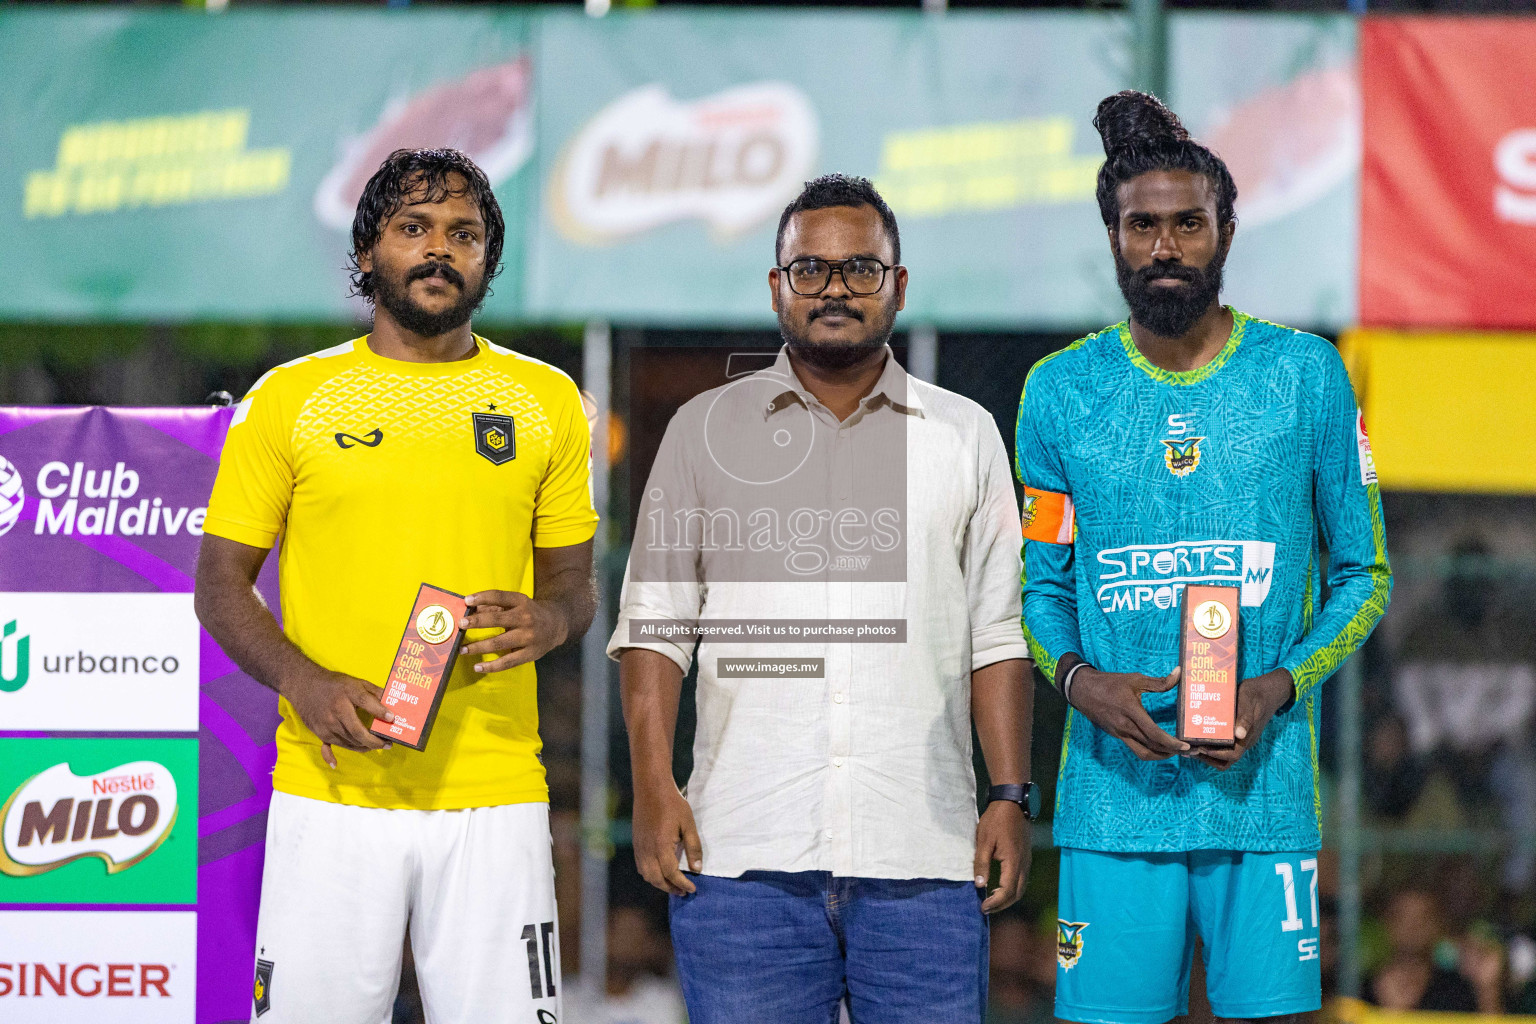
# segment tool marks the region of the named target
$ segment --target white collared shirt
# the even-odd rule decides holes
[[[905,642],[765,642],[752,633],[705,633],[698,642],[697,728],[693,771],[685,790],[700,833],[704,874],[733,877],[750,870],[827,871],[841,877],[971,879],[976,809],[971,737],[971,672],[999,661],[1028,658],[1020,621],[1020,518],[1002,440],[991,416],[975,402],[907,376],[887,349],[885,367],[874,389],[842,423],[796,379],[784,348],[772,368],[704,393],[684,405],[670,422],[647,483],[609,655],[640,647],[669,656],[686,674],[695,648],[693,636],[649,640],[630,631],[638,623],[660,619],[728,628],[838,620],[875,630],[903,628]],[[745,659],[753,672],[767,659],[794,659],[821,670],[820,676],[722,676],[722,659]]]

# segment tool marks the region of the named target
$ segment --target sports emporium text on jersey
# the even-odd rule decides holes
[[[1191,583],[1241,586],[1240,605],[1252,607],[1262,604],[1268,594],[1273,577],[1275,546],[1273,542],[1246,540],[1184,540],[1161,544],[1129,545],[1100,551],[1096,556],[1099,568],[1095,593],[1103,612],[1140,611],[1149,606],[1158,610],[1168,610],[1177,606],[1183,587]]]

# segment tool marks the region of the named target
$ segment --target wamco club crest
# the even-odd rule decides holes
[[[488,412],[475,412],[473,416],[473,423],[476,451],[495,465],[501,465],[516,458],[515,428],[512,416]],[[494,410],[494,404],[489,407]]]
[[[1068,970],[1077,965],[1083,950],[1083,931],[1088,926],[1088,922],[1069,922],[1058,918],[1057,937],[1057,954],[1058,962],[1063,969]]]

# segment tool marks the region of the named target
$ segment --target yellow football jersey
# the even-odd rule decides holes
[[[575,545],[592,538],[597,520],[591,499],[589,430],[577,388],[563,371],[476,338],[478,351],[467,360],[419,364],[380,357],[363,338],[281,365],[259,379],[231,419],[204,531],[251,546],[271,547],[281,534],[279,573],[283,628],[296,645],[320,666],[383,685],[420,585],[424,582],[465,595],[492,588],[533,594],[532,548]],[[456,664],[425,752],[397,745],[389,751],[359,753],[336,749],[337,770],[322,762],[319,741],[282,699],[274,788],[295,795],[369,807],[444,809],[548,800],[538,732],[535,671],[531,664],[480,677],[467,657]]]

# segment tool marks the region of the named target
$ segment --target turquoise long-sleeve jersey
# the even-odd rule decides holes
[[[1023,609],[1026,639],[1041,670],[1053,681],[1058,659],[1074,651],[1099,670],[1165,676],[1177,665],[1179,595],[1189,582],[1240,586],[1240,679],[1285,667],[1295,680],[1297,700],[1272,720],[1257,743],[1226,773],[1185,757],[1147,763],[1075,710],[1068,712],[1053,833],[1059,846],[1108,851],[1301,851],[1320,847],[1317,688],[1367,637],[1385,611],[1392,586],[1378,485],[1364,426],[1344,365],[1334,347],[1320,338],[1234,312],[1232,336],[1210,364],[1190,372],[1171,372],[1152,365],[1137,349],[1125,322],[1080,340],[1036,364],[1025,381],[1016,432],[1017,472],[1026,487],[1069,495],[1077,513],[1074,543],[1024,542]],[[1142,698],[1157,725],[1174,733],[1174,691]]]

